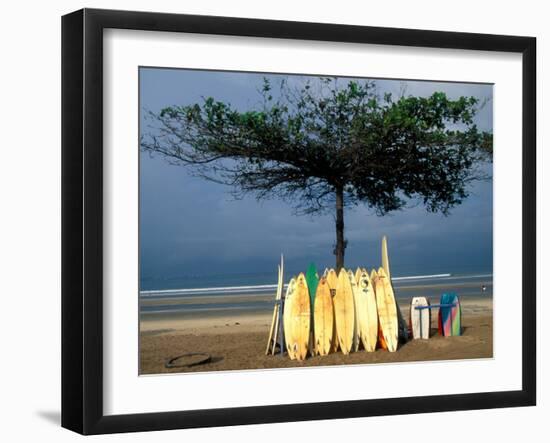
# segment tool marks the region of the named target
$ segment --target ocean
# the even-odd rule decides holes
[[[270,313],[273,307],[276,289],[276,275],[255,274],[251,275],[242,274],[233,276],[218,276],[218,278],[188,278],[177,287],[140,290],[140,314],[145,317],[167,314],[202,316],[255,312],[260,313]],[[437,303],[443,292],[455,292],[462,298],[482,297],[491,298],[493,293],[493,280],[491,272],[475,272],[464,274],[443,273],[437,274],[392,276],[392,282],[396,298],[401,302],[416,296],[425,296],[433,303]],[[293,273],[285,273],[287,283]]]

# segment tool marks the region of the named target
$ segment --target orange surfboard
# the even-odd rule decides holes
[[[374,281],[379,323],[379,339],[381,346],[391,352],[397,351],[398,337],[398,322],[397,309],[392,286],[382,266],[378,271]]]

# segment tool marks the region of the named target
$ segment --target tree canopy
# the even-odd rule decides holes
[[[485,177],[480,163],[492,160],[492,134],[479,130],[473,119],[481,103],[477,97],[461,97],[453,101],[442,92],[437,92],[428,97],[402,96],[395,98],[390,94],[379,94],[375,82],[349,80],[341,87],[336,78],[322,78],[317,82],[307,82],[298,87],[291,87],[286,79],[275,86],[265,78],[260,90],[260,104],[244,111],[208,96],[200,103],[166,107],[159,112],[149,114],[157,124],[156,128],[141,138],[142,150],[161,155],[172,163],[190,167],[194,173],[207,179],[230,186],[236,195],[254,193],[258,198],[279,197],[291,202],[300,214],[336,210],[337,243],[335,250],[338,268],[342,267],[345,245],[343,234],[343,207],[364,204],[380,215],[403,208],[409,202],[421,203],[430,211],[446,214],[468,196],[468,182]]]

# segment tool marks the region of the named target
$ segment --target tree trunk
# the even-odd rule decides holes
[[[344,238],[344,215],[343,188],[339,186],[336,190],[336,246],[334,252],[336,256],[336,271],[339,272],[344,266],[344,260],[345,250],[346,246]]]

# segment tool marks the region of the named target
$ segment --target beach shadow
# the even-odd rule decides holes
[[[57,426],[61,426],[61,412],[59,411],[55,411],[51,410],[49,411],[36,411],[36,415],[48,422]]]
[[[199,362],[191,364],[180,364],[174,363],[185,355],[179,357],[171,358],[165,360],[165,367],[169,369],[186,368],[196,367],[203,366],[208,366],[212,364],[218,363],[224,360],[224,357],[220,356],[212,356],[206,361]]]

